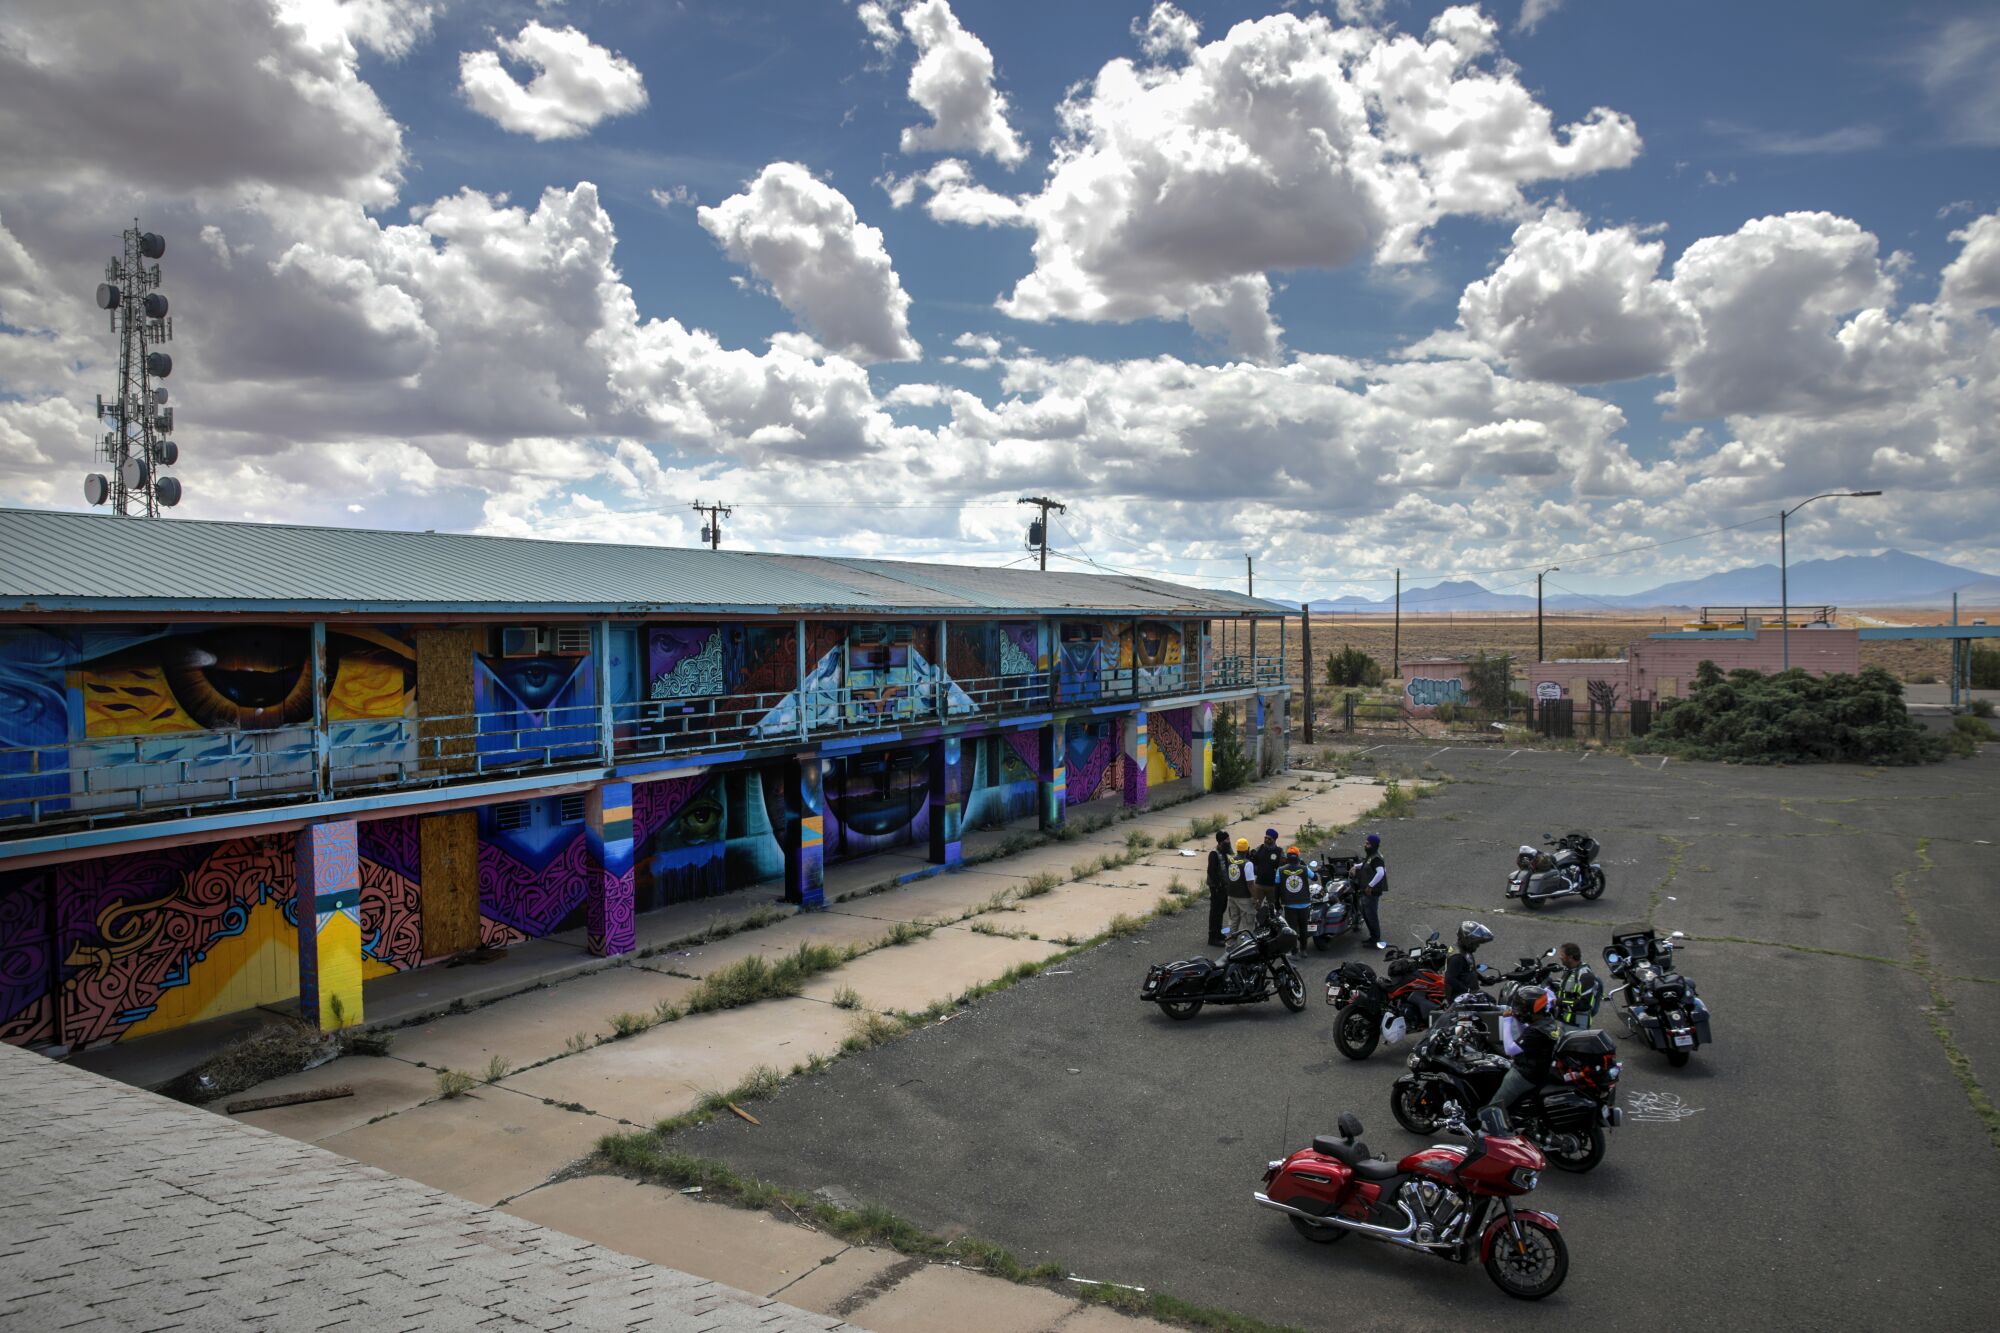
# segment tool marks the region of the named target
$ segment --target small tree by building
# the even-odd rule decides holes
[[[1512,681],[1511,656],[1504,654],[1489,655],[1482,650],[1476,653],[1467,666],[1466,691],[1473,706],[1481,712],[1492,715],[1504,715],[1511,701]]]
[[[1363,651],[1344,644],[1338,652],[1330,653],[1326,662],[1327,683],[1332,686],[1347,688],[1372,688],[1381,685],[1384,679],[1383,669],[1373,658]]]
[[[1593,708],[1608,715],[1616,710],[1621,689],[1617,682],[1598,679],[1592,679],[1587,682],[1587,691],[1590,702]]]
[[[1214,714],[1213,753],[1213,790],[1230,791],[1243,786],[1253,775],[1234,706],[1219,705]]]

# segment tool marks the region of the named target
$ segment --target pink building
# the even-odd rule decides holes
[[[1754,628],[1746,630],[1670,633],[1635,640],[1624,659],[1562,660],[1533,663],[1523,671],[1526,691],[1538,699],[1563,698],[1585,703],[1592,680],[1616,685],[1618,707],[1633,698],[1656,700],[1686,694],[1701,661],[1712,661],[1725,672],[1743,667],[1771,674],[1782,669],[1784,650],[1780,632]],[[1790,664],[1815,675],[1852,674],[1860,671],[1858,630],[1793,628],[1790,637]]]
[[[1463,703],[1468,702],[1469,664],[1462,658],[1414,658],[1398,662],[1398,675],[1403,683],[1403,704],[1407,712],[1419,716],[1431,716],[1439,703]]]

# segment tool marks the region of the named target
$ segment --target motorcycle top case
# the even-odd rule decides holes
[[[1188,996],[1197,997],[1206,993],[1215,974],[1222,970],[1218,964],[1208,958],[1196,958],[1165,964],[1156,964],[1149,969],[1142,991],[1141,999],[1150,1000]]]
[[[1559,1053],[1579,1056],[1610,1055],[1616,1053],[1616,1045],[1610,1034],[1600,1029],[1565,1030],[1559,1037],[1557,1047]]]

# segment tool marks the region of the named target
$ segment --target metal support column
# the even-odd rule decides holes
[[[599,711],[600,753],[602,762],[608,767],[615,762],[615,727],[612,696],[610,621],[601,620],[594,623],[595,669]]]
[[[801,617],[795,622],[796,632],[796,688],[798,735],[803,742],[808,732],[807,657],[806,621]]]
[[[327,688],[326,659],[326,627],[323,621],[314,621],[311,628],[311,657],[313,712],[314,791],[319,798],[325,799],[330,791],[331,739],[326,708]]]

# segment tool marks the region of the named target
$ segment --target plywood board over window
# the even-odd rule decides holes
[[[476,728],[474,690],[474,655],[484,646],[485,630],[421,627],[414,631],[417,667],[417,695],[419,718],[420,769],[427,773],[471,772],[475,766]]]
[[[479,853],[477,815],[470,810],[422,817],[420,828],[420,871],[423,954],[427,959],[448,956],[479,945],[478,861]]]

